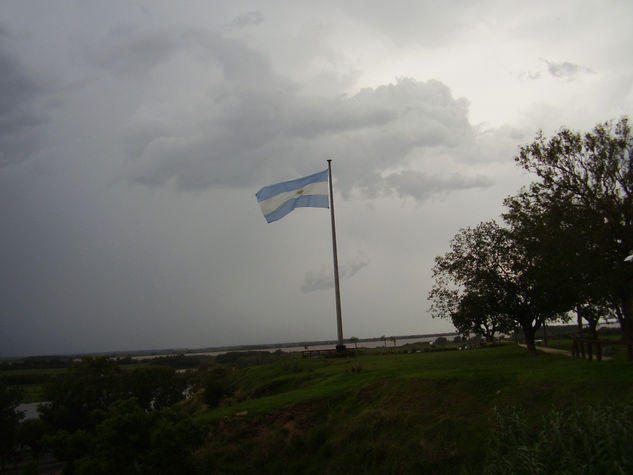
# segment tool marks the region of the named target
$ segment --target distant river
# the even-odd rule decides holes
[[[39,419],[39,414],[36,408],[41,404],[45,404],[42,402],[35,402],[33,403],[25,403],[17,405],[17,410],[24,412],[24,416],[25,416],[23,420],[32,419]]]
[[[280,349],[285,352],[294,352],[305,351],[305,346],[296,346],[286,347],[281,346],[277,347],[240,349],[226,349],[221,351],[186,353],[186,356],[215,356],[232,352],[259,351],[263,351],[274,352]],[[425,337],[405,339],[397,339],[396,344],[396,348],[403,345],[423,342],[430,342],[435,340],[437,336]],[[380,340],[376,341],[368,341],[358,342],[357,346],[360,348],[376,348],[385,346],[385,342]],[[335,344],[328,344],[324,345],[308,345],[308,350],[325,350],[334,348]],[[135,356],[131,359],[140,360],[150,359],[161,356],[166,356],[176,353],[171,353]],[[387,348],[393,348],[395,344],[388,338],[386,344]],[[351,349],[355,347],[353,343],[346,342],[346,346]]]

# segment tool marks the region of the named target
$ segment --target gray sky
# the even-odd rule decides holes
[[[0,356],[159,348],[198,347],[336,338],[329,213],[322,209],[298,209],[277,223],[266,224],[253,195],[260,187],[324,170],[332,157],[345,338],[452,331],[451,323],[431,319],[427,312],[433,257],[446,252],[449,240],[460,228],[499,216],[502,200],[529,180],[512,162],[520,145],[530,142],[539,128],[549,135],[563,125],[584,131],[599,122],[630,114],[633,106],[632,3],[624,0],[512,1],[218,1],[2,1],[0,9]]]

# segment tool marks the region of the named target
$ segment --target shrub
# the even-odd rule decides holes
[[[433,344],[439,346],[443,346],[447,344],[448,342],[448,340],[444,337],[440,336],[434,340]]]
[[[598,473],[633,473],[633,456],[629,448],[633,446],[633,406],[607,404],[595,407],[590,406],[580,409],[561,411],[557,409],[552,410],[536,423],[529,421],[523,413],[516,409],[496,413],[497,419],[497,428],[492,437],[484,468],[485,474],[541,474],[560,473],[575,474]]]
[[[223,367],[216,367],[209,371],[205,379],[204,388],[204,396],[205,402],[210,408],[214,408],[218,406],[223,397],[233,394],[234,388],[234,382],[230,371]]]

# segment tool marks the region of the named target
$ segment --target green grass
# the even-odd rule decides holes
[[[53,376],[65,372],[66,368],[52,368],[47,369],[36,369],[10,370],[0,371],[0,381],[7,386],[19,389],[21,393],[21,403],[28,403],[43,401],[43,387]]]
[[[290,473],[313,474],[466,473],[503,473],[509,467],[516,467],[516,473],[531,473],[545,466],[541,473],[598,473],[601,468],[589,465],[603,453],[613,454],[618,466],[633,474],[633,462],[628,462],[629,441],[633,440],[633,409],[619,409],[633,397],[633,363],[617,359],[599,362],[546,354],[530,358],[526,350],[511,343],[471,350],[408,352],[403,348],[369,351],[342,358],[304,359],[298,354],[284,354],[265,359],[254,354],[243,360],[239,354],[217,366],[207,366],[198,373],[191,373],[192,380],[204,381],[202,387],[211,388],[215,377],[224,396],[217,408],[207,408],[203,392],[198,392],[192,399],[178,403],[177,414],[205,434],[203,446],[195,448],[196,473]],[[64,370],[3,371],[4,382],[25,389],[25,401],[36,401],[45,381]],[[583,460],[584,467],[572,469],[573,460]],[[601,440],[593,444],[591,433],[601,433]],[[147,365],[121,366],[125,371]],[[628,444],[622,451],[619,442]]]
[[[631,389],[631,377],[633,373],[633,365],[621,361],[590,362],[557,355],[542,355],[536,358],[527,356],[525,350],[511,345],[501,347],[469,351],[417,354],[403,354],[372,356],[344,359],[299,360],[249,368],[238,376],[238,385],[245,393],[255,393],[262,396],[239,403],[230,408],[218,408],[219,413],[249,409],[257,412],[260,407],[265,411],[272,407],[284,407],[287,403],[308,402],[313,399],[343,394],[371,385],[380,380],[452,380],[467,384],[476,383],[478,390],[495,393],[500,390],[510,400],[514,399],[518,402],[524,399],[524,388],[536,386],[553,386],[564,380],[564,385],[552,389],[553,399],[559,392],[566,398],[570,388],[585,394],[593,388],[600,388],[600,395]]]
[[[181,402],[172,414],[206,435],[203,445],[194,450],[197,473],[272,473],[331,474],[448,473],[455,474],[506,473],[509,466],[519,473],[608,473],[599,467],[622,467],[624,473],[633,473],[633,462],[629,462],[628,449],[633,438],[633,409],[622,409],[633,397],[633,364],[622,360],[597,362],[547,354],[532,357],[514,343],[471,350],[408,352],[403,348],[369,351],[342,358],[304,359],[298,354],[233,356],[217,366],[207,365],[197,373],[191,372],[192,381],[203,381],[202,387],[213,387],[215,377],[223,397],[218,407],[207,408],[202,390],[189,400]],[[4,371],[2,382],[25,388],[25,400],[35,402],[43,384],[61,370]],[[601,454],[613,454],[614,465],[595,465]],[[583,460],[583,467],[573,467],[574,460]],[[601,434],[598,442],[591,437],[592,433]],[[147,365],[122,366],[126,370]]]
[[[210,427],[209,441],[199,457],[205,470],[234,472],[271,470],[286,473],[396,473],[421,472],[442,473],[479,470],[494,423],[495,410],[519,406],[529,419],[538,420],[554,408],[582,407],[607,401],[630,400],[633,395],[633,365],[623,361],[593,362],[555,355],[528,356],[525,350],[511,345],[468,351],[379,355],[313,360],[288,359],[277,363],[246,368],[236,374],[236,395],[218,408],[201,413],[200,421]]]

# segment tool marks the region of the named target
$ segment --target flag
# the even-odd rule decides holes
[[[275,221],[283,217],[297,207],[312,207],[329,208],[328,179],[328,170],[326,170],[301,178],[271,185],[264,187],[255,194],[257,200],[268,223]]]

